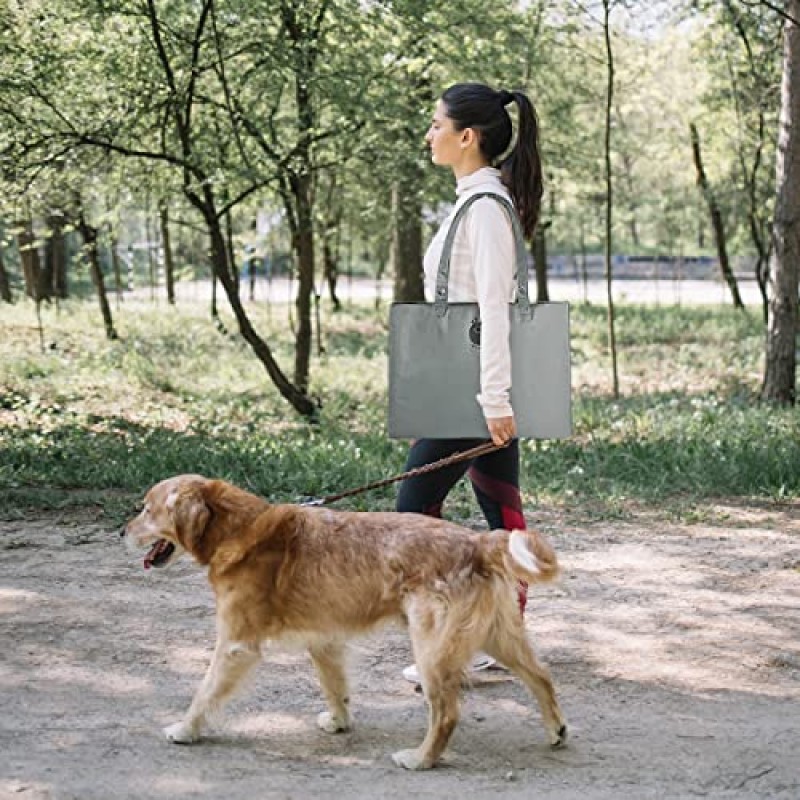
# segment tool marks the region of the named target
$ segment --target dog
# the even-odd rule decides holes
[[[516,598],[518,581],[532,583],[553,580],[559,571],[554,550],[541,534],[530,531],[476,533],[449,522],[419,514],[333,511],[317,507],[272,504],[226,482],[192,474],[162,480],[147,492],[141,513],[125,525],[121,534],[133,550],[147,550],[143,566],[163,569],[186,552],[207,569],[216,600],[217,640],[209,668],[183,720],[163,730],[170,743],[197,742],[211,713],[221,708],[259,661],[261,644],[268,640],[291,640],[306,646],[319,678],[328,709],[317,716],[320,729],[332,733],[349,730],[351,722],[344,658],[346,639],[396,619],[407,625],[429,712],[428,729],[421,746],[392,754],[396,765],[415,770],[431,768],[441,756],[458,720],[461,683],[465,668],[476,651],[483,650],[520,677],[537,700],[551,746],[559,747],[565,743],[567,730],[547,668],[538,662],[526,637]]]

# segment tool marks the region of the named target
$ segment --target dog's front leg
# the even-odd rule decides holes
[[[350,730],[349,700],[346,675],[344,667],[344,647],[339,641],[309,644],[309,653],[319,678],[321,687],[329,708],[318,715],[317,724],[323,730],[329,733],[334,733]]]
[[[257,644],[242,642],[232,642],[220,639],[217,643],[210,665],[184,719],[164,729],[165,736],[171,742],[185,744],[197,741],[210,714],[221,709],[247,675],[259,661],[260,651]]]

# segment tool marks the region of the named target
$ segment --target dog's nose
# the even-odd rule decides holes
[[[121,526],[121,527],[119,531],[119,537],[121,538],[125,536],[126,531],[127,523],[126,523]]]

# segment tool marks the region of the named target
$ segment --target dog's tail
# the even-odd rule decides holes
[[[555,551],[547,539],[540,533],[534,530],[515,530],[508,534],[507,544],[504,549],[503,560],[506,571],[525,583],[539,583],[553,581],[559,574],[559,567]]]

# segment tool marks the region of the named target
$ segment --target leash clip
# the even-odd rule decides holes
[[[318,507],[322,506],[325,502],[325,498],[317,498],[303,497],[297,504],[304,507]]]

